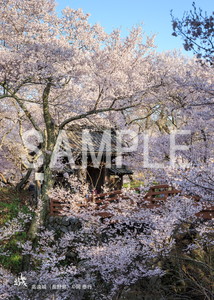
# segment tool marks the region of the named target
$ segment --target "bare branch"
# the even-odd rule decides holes
[[[83,119],[88,117],[88,116],[97,114],[105,112],[116,111],[121,111],[135,107],[141,104],[139,102],[138,104],[132,105],[127,106],[119,108],[114,108],[110,107],[96,110],[92,110],[77,116],[71,117],[62,122],[59,126],[60,131],[61,130],[69,123],[73,121]]]

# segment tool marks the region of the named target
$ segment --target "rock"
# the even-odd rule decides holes
[[[69,231],[67,227],[63,227],[63,225],[60,229],[62,232],[66,233],[70,232]]]
[[[69,226],[70,222],[68,218],[62,218],[61,223],[62,226]]]
[[[77,218],[71,217],[66,217],[50,216],[48,222],[48,229],[51,230],[60,231],[66,233],[75,231],[80,229],[81,227],[81,222]]]

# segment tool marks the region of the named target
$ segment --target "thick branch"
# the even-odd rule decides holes
[[[61,130],[69,123],[73,121],[83,119],[88,117],[88,116],[97,114],[105,112],[116,111],[122,111],[131,108],[135,107],[140,104],[135,105],[137,104],[133,105],[132,105],[124,107],[118,108],[114,108],[110,107],[96,110],[92,110],[77,116],[71,117],[67,119],[60,124],[59,129]]]
[[[197,106],[201,106],[214,105],[214,102],[206,102],[208,103],[204,103],[192,104],[187,107]]]
[[[46,129],[47,138],[46,143],[47,149],[50,150],[53,148],[55,136],[55,131],[54,133],[55,128],[54,121],[51,116],[50,112],[49,103],[49,96],[51,88],[51,79],[47,84],[43,92],[42,98],[43,102],[43,113]]]
[[[28,180],[29,179],[32,172],[32,169],[29,169],[25,175],[21,180],[16,186],[16,190],[18,191],[22,191],[21,190],[26,184]]]
[[[51,124],[52,120],[49,109],[49,102],[48,100],[50,92],[51,86],[51,82],[48,82],[43,92],[42,101],[43,99],[43,110],[44,118],[46,126],[47,130],[48,129],[50,124]]]

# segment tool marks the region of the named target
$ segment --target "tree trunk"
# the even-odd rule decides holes
[[[53,186],[54,180],[52,176],[52,171],[50,167],[51,158],[57,139],[59,133],[59,129],[55,126],[54,122],[50,113],[49,104],[49,96],[51,88],[51,78],[49,78],[49,81],[44,89],[42,97],[43,101],[43,113],[45,124],[45,128],[43,136],[44,138],[41,151],[42,149],[44,159],[43,170],[44,179],[43,182],[38,182],[38,192],[37,207],[34,218],[32,222],[29,230],[28,235],[32,240],[34,240],[39,229],[39,227],[46,225],[46,222],[49,211],[49,197],[47,193]]]
[[[33,242],[32,243],[33,249],[35,249],[37,245],[38,238],[37,235],[39,231],[40,227],[46,226],[47,217],[49,212],[49,201],[48,190],[50,190],[53,186],[54,180],[52,176],[52,171],[49,166],[50,162],[50,159],[51,155],[46,155],[46,159],[43,168],[44,179],[43,181],[37,180],[36,182],[37,196],[37,207],[35,211],[35,215],[34,216],[27,234],[29,239]],[[30,269],[31,254],[25,256],[23,256],[22,265],[22,270],[25,271],[29,271]]]
[[[35,214],[28,232],[28,235],[31,240],[34,240],[38,231],[41,226],[45,226],[46,224],[47,217],[49,212],[49,197],[47,193],[53,186],[54,181],[52,176],[52,172],[48,165],[44,170],[44,180],[42,184],[41,181],[37,181],[37,208],[35,212]]]

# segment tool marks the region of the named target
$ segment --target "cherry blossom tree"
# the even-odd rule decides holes
[[[163,276],[165,271],[161,264],[163,258],[167,257],[175,245],[175,233],[186,223],[195,221],[195,215],[202,207],[204,200],[212,204],[213,198],[213,73],[211,67],[199,64],[195,58],[189,60],[178,53],[168,53],[158,54],[153,51],[153,37],[144,37],[141,27],[134,27],[126,38],[121,38],[118,29],[107,35],[99,25],[90,25],[88,18],[81,10],[64,9],[60,18],[56,13],[54,0],[32,1],[9,0],[0,2],[0,43],[0,87],[1,157],[2,163],[0,173],[3,182],[20,174],[29,172],[40,154],[44,161],[36,171],[45,174],[41,189],[42,193],[30,230],[30,238],[37,238],[37,244],[30,240],[20,246],[23,256],[28,257],[29,269],[22,272],[27,276],[29,285],[45,283],[51,285],[57,283],[59,279],[68,287],[65,291],[56,292],[58,299],[71,299],[75,297],[84,298],[72,290],[72,284],[87,283],[98,288],[87,292],[95,299],[119,298],[125,286],[130,286],[145,277]],[[125,162],[132,165],[133,169],[144,174],[145,179],[140,194],[133,191],[124,191],[119,203],[110,203],[107,210],[111,217],[103,220],[96,212],[94,203],[86,203],[87,186],[83,185],[73,178],[70,183],[74,189],[57,188],[53,189],[54,178],[50,163],[61,130],[71,128],[77,124],[92,124],[113,126],[118,129],[132,129],[139,137],[138,149]],[[69,204],[69,215],[79,219],[82,226],[78,232],[57,236],[57,233],[40,227],[45,224],[50,196],[60,200],[67,200]],[[143,203],[146,189],[155,182],[166,182],[181,189],[184,194],[168,200],[165,205],[149,210]],[[1,298],[18,297],[22,299],[41,299],[44,295],[42,291],[19,289],[14,285],[15,275],[1,267],[0,271],[3,279],[0,283]],[[188,130],[188,134],[176,134],[175,143],[189,146],[189,151],[178,150],[174,166],[170,165],[170,134],[172,130]],[[20,221],[26,217],[21,216],[0,230],[0,237],[2,244],[15,233],[26,229]],[[145,150],[146,142],[145,133],[148,133],[150,161],[164,164],[164,168],[155,168],[145,165]],[[39,134],[33,139],[34,149],[28,149],[24,141],[25,132],[33,129]],[[198,195],[203,200],[195,206],[194,200],[184,195]],[[209,230],[203,225],[196,230],[204,237]],[[48,300],[53,294],[47,290],[45,296]],[[38,151],[32,158],[28,152]],[[23,161],[21,153],[30,158]],[[190,164],[183,168],[181,162]],[[20,171],[14,173],[13,165]],[[190,247],[196,247],[197,240]],[[10,175],[5,180],[5,172]],[[208,239],[209,246],[212,239]]]
[[[151,106],[141,110],[141,109],[132,114],[123,114],[123,123],[130,127],[138,133],[138,139],[139,143],[137,151],[133,152],[127,159],[126,163],[136,170],[143,174],[144,180],[150,180],[153,176],[154,182],[163,183],[167,183],[177,188],[187,195],[194,195],[200,197],[201,201],[207,202],[207,205],[213,206],[213,137],[213,81],[213,77],[212,66],[207,66],[199,64],[195,59],[187,59],[175,53],[164,53],[154,57],[156,72],[161,78],[163,85],[159,88],[159,92],[155,97],[151,98]],[[172,140],[175,145],[182,145],[186,147],[185,150],[177,150],[174,152],[176,161],[173,164],[171,144]],[[187,166],[180,166],[183,162]]]
[[[66,289],[53,291],[59,299],[77,298],[82,299],[86,296],[96,299],[119,299],[124,289],[145,278],[163,277],[166,272],[162,263],[170,254],[176,242],[175,237],[176,232],[181,229],[181,224],[192,224],[195,219],[194,214],[201,209],[191,204],[193,199],[176,197],[162,206],[152,209],[139,209],[139,205],[143,204],[143,199],[146,189],[142,188],[141,192],[137,193],[133,191],[125,190],[123,196],[127,196],[126,200],[122,199],[117,203],[110,203],[106,211],[113,214],[111,218],[104,221],[96,213],[93,203],[80,207],[85,200],[84,191],[79,189],[78,180],[72,180],[73,186],[73,192],[60,188],[51,190],[51,196],[58,200],[65,199],[70,202],[72,210],[72,217],[80,220],[81,226],[77,231],[64,233],[41,228],[37,234],[38,242],[36,246],[30,240],[18,245],[22,250],[22,255],[31,257],[26,269],[21,273],[26,279],[27,288],[14,285],[15,275],[3,269],[4,279],[0,292],[7,297],[12,297],[16,296],[22,299],[47,297],[47,299],[52,296],[53,290],[49,288],[55,284],[65,285]],[[24,229],[24,224],[20,224],[24,216],[20,216],[17,220],[13,220],[6,226],[7,230],[2,229],[1,241],[7,239],[16,232]],[[74,288],[78,285],[84,285],[93,287],[86,290],[79,291]],[[42,286],[46,284],[47,288],[32,288],[36,286]],[[71,209],[68,216],[71,217]]]
[[[21,1],[2,1],[0,10],[1,24],[1,63],[0,67],[1,105],[7,108],[13,107],[23,119],[23,127],[27,129],[34,128],[41,137],[42,141],[40,150],[44,159],[43,167],[44,181],[42,185],[42,200],[41,209],[37,214],[37,223],[42,223],[47,213],[48,207],[47,191],[53,184],[52,172],[50,168],[51,156],[60,131],[81,120],[107,122],[109,112],[116,113],[142,105],[142,97],[150,93],[160,82],[149,78],[149,54],[153,47],[153,38],[143,38],[141,27],[134,27],[127,38],[122,39],[118,30],[113,31],[110,35],[106,34],[100,26],[96,25],[91,26],[88,22],[88,15],[83,14],[82,10],[64,9],[61,18],[57,16],[55,10],[55,2],[51,0],[45,0],[39,3],[35,1]],[[36,229],[36,225],[32,229],[32,235]]]

